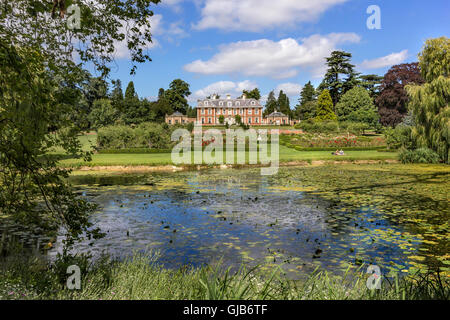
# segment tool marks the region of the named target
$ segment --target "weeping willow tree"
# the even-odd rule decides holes
[[[410,98],[409,107],[413,113],[415,120],[415,125],[412,131],[412,137],[415,141],[417,146],[429,148],[436,152],[444,162],[448,164],[450,157],[449,153],[450,139],[450,109],[449,105],[450,97],[450,39],[446,37],[427,40],[422,51],[419,56],[420,67],[422,75],[426,82],[423,86],[407,86],[406,89]]]

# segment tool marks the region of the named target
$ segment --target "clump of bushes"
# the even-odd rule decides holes
[[[338,122],[334,121],[327,121],[319,122],[308,119],[310,120],[303,121],[296,125],[295,127],[296,129],[300,129],[306,132],[315,133],[335,133],[339,132],[339,126]]]
[[[437,153],[430,149],[426,148],[421,148],[413,150],[404,149],[400,152],[399,157],[400,161],[405,164],[414,163],[429,163],[434,164],[439,163],[440,159],[439,155]]]
[[[320,122],[309,119],[301,122],[295,126],[296,129],[300,129],[306,132],[313,133],[339,133],[346,132],[360,135],[365,133],[366,130],[370,129],[370,127],[367,123],[361,122],[356,122],[346,121],[342,122],[332,121],[326,121]]]
[[[172,126],[170,127],[165,124],[153,123],[143,123],[135,127],[125,126],[121,125],[104,127],[98,130],[97,146],[100,150],[105,149],[111,150],[140,148],[159,149],[171,149],[173,144],[171,140],[171,134],[178,126]]]
[[[392,149],[396,150],[401,148],[412,149],[414,148],[414,144],[411,135],[412,127],[403,125],[399,125],[395,128],[388,127],[384,132],[385,137],[388,149]]]

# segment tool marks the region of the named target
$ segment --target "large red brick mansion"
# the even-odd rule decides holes
[[[264,124],[263,117],[263,107],[258,100],[252,99],[247,99],[245,95],[237,99],[232,99],[228,94],[226,99],[220,99],[216,96],[212,96],[211,99],[198,100],[197,113],[197,123],[204,125],[220,125],[219,117],[224,116],[224,123],[232,124],[236,124],[236,116],[239,115],[242,123],[254,126]]]

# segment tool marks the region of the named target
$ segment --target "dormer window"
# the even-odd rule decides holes
[[[255,101],[252,101],[251,104],[254,105],[255,105]]]
[[[240,102],[236,102],[236,106],[240,106]]]
[[[228,107],[232,107],[232,102],[228,102]]]
[[[208,101],[205,101],[205,106],[208,106]]]

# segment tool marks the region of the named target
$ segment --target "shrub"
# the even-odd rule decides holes
[[[411,137],[411,127],[407,126],[400,125],[395,128],[387,127],[384,133],[386,140],[387,145],[389,149],[398,149],[402,148],[410,149],[414,149],[414,145],[413,141]]]
[[[333,121],[329,121],[319,122],[311,120],[306,120],[308,121],[303,121],[296,125],[295,128],[300,129],[306,132],[315,133],[335,133],[339,132],[339,125],[337,122]]]
[[[326,121],[333,121],[337,119],[336,115],[333,111],[333,103],[329,90],[326,89],[319,95],[317,103],[316,117],[315,120],[319,122]]]
[[[369,125],[374,126],[378,121],[379,116],[372,99],[369,94],[364,88],[358,87],[354,87],[354,88],[345,93],[335,107],[336,113],[339,119],[345,121],[350,120],[350,121],[367,123]]]
[[[365,131],[369,129],[369,125],[367,123],[359,122],[350,122],[348,125],[347,130],[352,133],[360,135],[365,133]]]
[[[410,150],[404,149],[400,152],[399,157],[400,161],[405,164],[412,163],[433,163],[431,164],[439,163],[440,159],[438,154],[432,150],[427,148],[418,148],[420,149]]]
[[[110,126],[99,129],[98,132],[97,144],[99,149],[124,149],[141,148],[164,149],[170,149],[172,145],[171,138],[171,132],[177,128],[176,126],[170,127],[164,125],[166,124],[148,123],[143,123],[134,128],[127,126]]]

